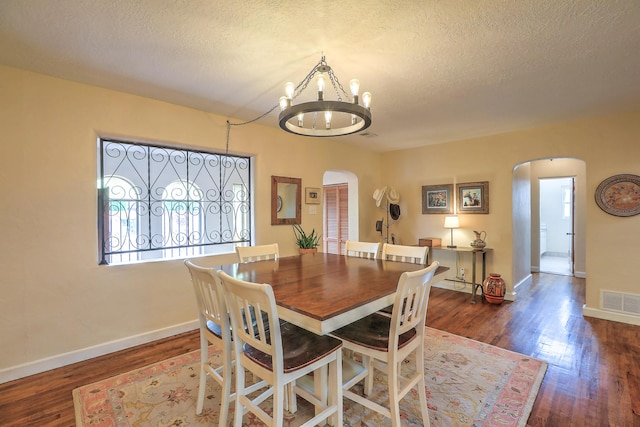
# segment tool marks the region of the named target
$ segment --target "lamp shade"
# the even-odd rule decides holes
[[[451,216],[447,216],[445,217],[444,228],[448,228],[452,229],[455,228],[459,228],[459,224],[458,217],[455,215]]]

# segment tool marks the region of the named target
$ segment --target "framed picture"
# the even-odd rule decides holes
[[[452,195],[453,191],[453,184],[444,184],[440,185],[436,185],[422,186],[422,214],[448,214],[453,213],[453,199]]]
[[[305,203],[308,204],[320,204],[321,200],[320,196],[321,192],[321,188],[306,187],[305,190]]]
[[[622,174],[612,176],[602,181],[596,189],[595,198],[596,204],[605,212],[611,215],[623,217],[627,217],[640,214],[640,176],[629,174]]]
[[[459,213],[470,213],[489,214],[489,181],[484,181],[482,182],[474,182],[457,184],[458,210]]]

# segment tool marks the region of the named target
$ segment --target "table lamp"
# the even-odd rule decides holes
[[[451,216],[447,216],[445,217],[444,228],[449,228],[451,231],[451,238],[450,245],[447,245],[447,248],[456,248],[457,246],[453,244],[453,229],[455,228],[459,228],[459,223],[457,215],[453,215]]]

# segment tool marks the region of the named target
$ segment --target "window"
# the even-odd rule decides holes
[[[122,248],[121,253],[113,255],[115,263],[123,263],[137,260],[137,256],[136,252],[129,252],[134,248],[138,233],[137,214],[137,201],[139,197],[136,190],[130,182],[121,177],[115,176],[109,177],[108,194],[108,198],[110,202],[107,210],[104,214],[105,221],[107,221],[110,232],[108,245]],[[100,179],[98,182],[98,188],[100,188]]]
[[[201,206],[203,193],[195,184],[185,181],[177,181],[168,185],[164,191],[162,198],[164,202],[162,210],[163,214],[162,221],[162,235],[165,240],[166,246],[170,249],[165,249],[163,258],[185,257],[199,254],[200,246],[194,246],[202,241],[201,229],[202,219],[202,211]],[[181,246],[189,241],[191,246]]]
[[[99,258],[101,264],[121,264],[139,261],[178,258],[190,256],[232,252],[237,244],[251,244],[252,202],[250,183],[252,158],[102,139],[99,144],[98,210]]]

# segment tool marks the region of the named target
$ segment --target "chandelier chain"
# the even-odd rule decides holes
[[[317,71],[318,67],[323,65],[327,65],[323,55],[321,59],[303,79],[296,87],[296,92],[292,99],[297,98],[307,87],[312,80]]]
[[[338,101],[342,102],[343,101],[339,91],[336,86],[336,82],[342,92],[343,93],[348,97],[347,93],[340,82],[337,76],[334,74],[333,69],[331,69],[328,74],[329,74],[330,80],[335,91],[338,99]]]
[[[295,88],[295,93],[292,99],[296,99],[308,86],[311,81],[318,71],[320,67],[324,66],[329,68],[329,70],[327,73],[331,82],[333,88],[336,94],[338,101],[342,102],[343,100],[341,95],[341,91],[347,98],[349,98],[348,94],[335,74],[332,68],[328,67],[327,63],[324,56],[320,60]]]

